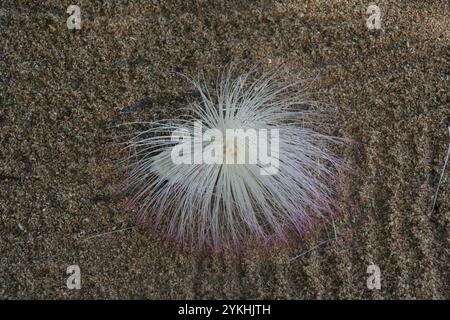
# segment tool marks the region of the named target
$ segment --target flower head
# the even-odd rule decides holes
[[[190,104],[190,113],[177,119],[148,123],[149,129],[140,132],[127,142],[127,148],[132,149],[126,186],[131,195],[130,204],[137,208],[140,222],[184,244],[195,244],[202,247],[208,242],[218,249],[233,244],[256,240],[265,243],[285,239],[291,232],[303,236],[319,223],[336,215],[339,209],[336,204],[338,174],[344,167],[341,161],[329,151],[329,146],[340,139],[314,131],[321,119],[321,112],[305,100],[299,87],[304,81],[279,81],[280,72],[276,71],[257,76],[255,70],[232,79],[230,67],[219,79],[214,92],[203,83],[191,80],[200,95],[201,101]]]

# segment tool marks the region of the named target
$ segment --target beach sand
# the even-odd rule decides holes
[[[407,298],[446,299],[448,291],[449,167],[444,177],[433,214],[428,215],[449,143],[447,128],[450,114],[447,96],[449,26],[447,1],[384,1],[380,4],[381,30],[369,30],[366,25],[368,2],[354,1],[151,1],[32,1],[2,0],[0,8],[0,299],[104,299],[266,298],[285,299],[382,299]],[[348,179],[342,217],[307,239],[299,239],[294,246],[238,256],[205,254],[200,256],[181,251],[133,228],[133,215],[124,211],[125,198],[116,195],[117,187],[123,177],[114,162],[124,155],[111,139],[116,133],[110,126],[133,121],[150,121],[175,115],[188,102],[197,99],[192,88],[177,72],[195,77],[202,69],[207,76],[214,75],[230,61],[244,67],[260,62],[266,67],[282,63],[291,73],[316,78],[309,89],[311,97],[338,107],[334,134],[355,141],[341,148],[338,153],[355,171]],[[82,30],[68,30],[66,9],[71,4],[81,6]],[[66,269],[71,265],[79,265],[81,272],[81,290],[68,290]],[[367,267],[376,264],[381,270],[381,290],[370,290],[367,286]],[[131,106],[137,107],[135,112],[123,114]]]

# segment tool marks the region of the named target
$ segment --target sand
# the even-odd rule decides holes
[[[448,146],[449,108],[447,98],[448,1],[385,1],[381,2],[381,30],[369,30],[366,26],[368,2],[354,1],[154,1],[44,1],[2,0],[0,8],[0,299],[76,299],[253,298],[310,299],[384,299],[405,298],[446,299],[448,291],[448,239],[450,204],[447,169],[434,213],[428,214]],[[206,75],[213,75],[231,60],[243,66],[261,62],[266,66],[281,63],[294,73],[317,77],[310,89],[311,97],[339,107],[334,134],[355,140],[338,151],[355,172],[348,180],[342,217],[308,239],[299,239],[295,246],[233,257],[226,254],[197,256],[178,250],[133,228],[133,216],[123,210],[125,199],[114,194],[122,177],[114,162],[124,155],[111,142],[111,125],[134,121],[149,121],[175,115],[184,104],[196,98],[190,86],[174,71],[194,76],[202,69]],[[66,29],[67,7],[71,3],[81,6],[82,28],[76,31]],[[381,290],[371,290],[366,286],[367,268],[372,263],[380,267]],[[81,270],[81,290],[68,290],[66,268],[77,264]],[[127,114],[120,112],[138,104],[137,111]],[[101,235],[106,231],[129,229]]]

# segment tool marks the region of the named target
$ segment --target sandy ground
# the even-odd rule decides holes
[[[448,298],[448,235],[450,204],[447,172],[432,217],[427,216],[448,145],[447,54],[449,33],[447,1],[380,1],[382,29],[369,31],[366,26],[368,2],[360,1],[179,1],[30,1],[2,0],[0,8],[0,299],[32,298],[292,298],[370,298]],[[282,63],[294,72],[320,76],[310,89],[313,97],[340,107],[335,134],[352,139],[357,143],[343,147],[340,154],[355,171],[349,182],[343,217],[310,239],[300,240],[295,247],[236,257],[206,255],[197,257],[176,250],[133,229],[91,237],[100,233],[131,227],[134,218],[122,210],[125,199],[115,196],[114,191],[121,177],[113,162],[122,156],[110,143],[109,125],[132,121],[160,119],[175,114],[182,105],[195,98],[189,85],[172,71],[195,76],[200,69],[213,75],[231,59],[245,65],[261,62]],[[81,7],[82,29],[73,33],[66,26],[68,4],[77,4]],[[69,291],[66,286],[66,267],[79,264],[82,274],[82,289]],[[373,262],[381,269],[381,290],[368,290],[366,269]],[[141,109],[124,116],[121,110],[140,102]],[[342,237],[317,247],[320,242],[333,239],[335,230]],[[290,259],[304,252],[300,259]]]

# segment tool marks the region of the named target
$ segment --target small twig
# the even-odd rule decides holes
[[[310,249],[290,259],[290,261],[296,260],[297,259],[311,252],[321,246],[333,241],[337,240],[343,236],[337,236],[334,238],[325,240],[316,245]]]
[[[436,190],[435,194],[433,198],[433,202],[431,208],[431,209],[428,215],[430,215],[433,213],[436,203],[440,186],[441,185],[445,170],[448,163],[449,156],[450,154],[450,126],[448,126],[449,140],[449,144],[447,152],[444,163],[440,177]]]
[[[81,240],[86,240],[101,236],[108,234],[116,233],[119,232],[129,230],[134,228],[134,226],[130,226],[132,227],[129,227],[117,230],[110,231],[97,234],[92,235],[84,238]]]
[[[337,231],[335,224],[334,218],[333,220],[332,218],[332,222],[334,233],[335,239],[337,239],[338,238]]]

